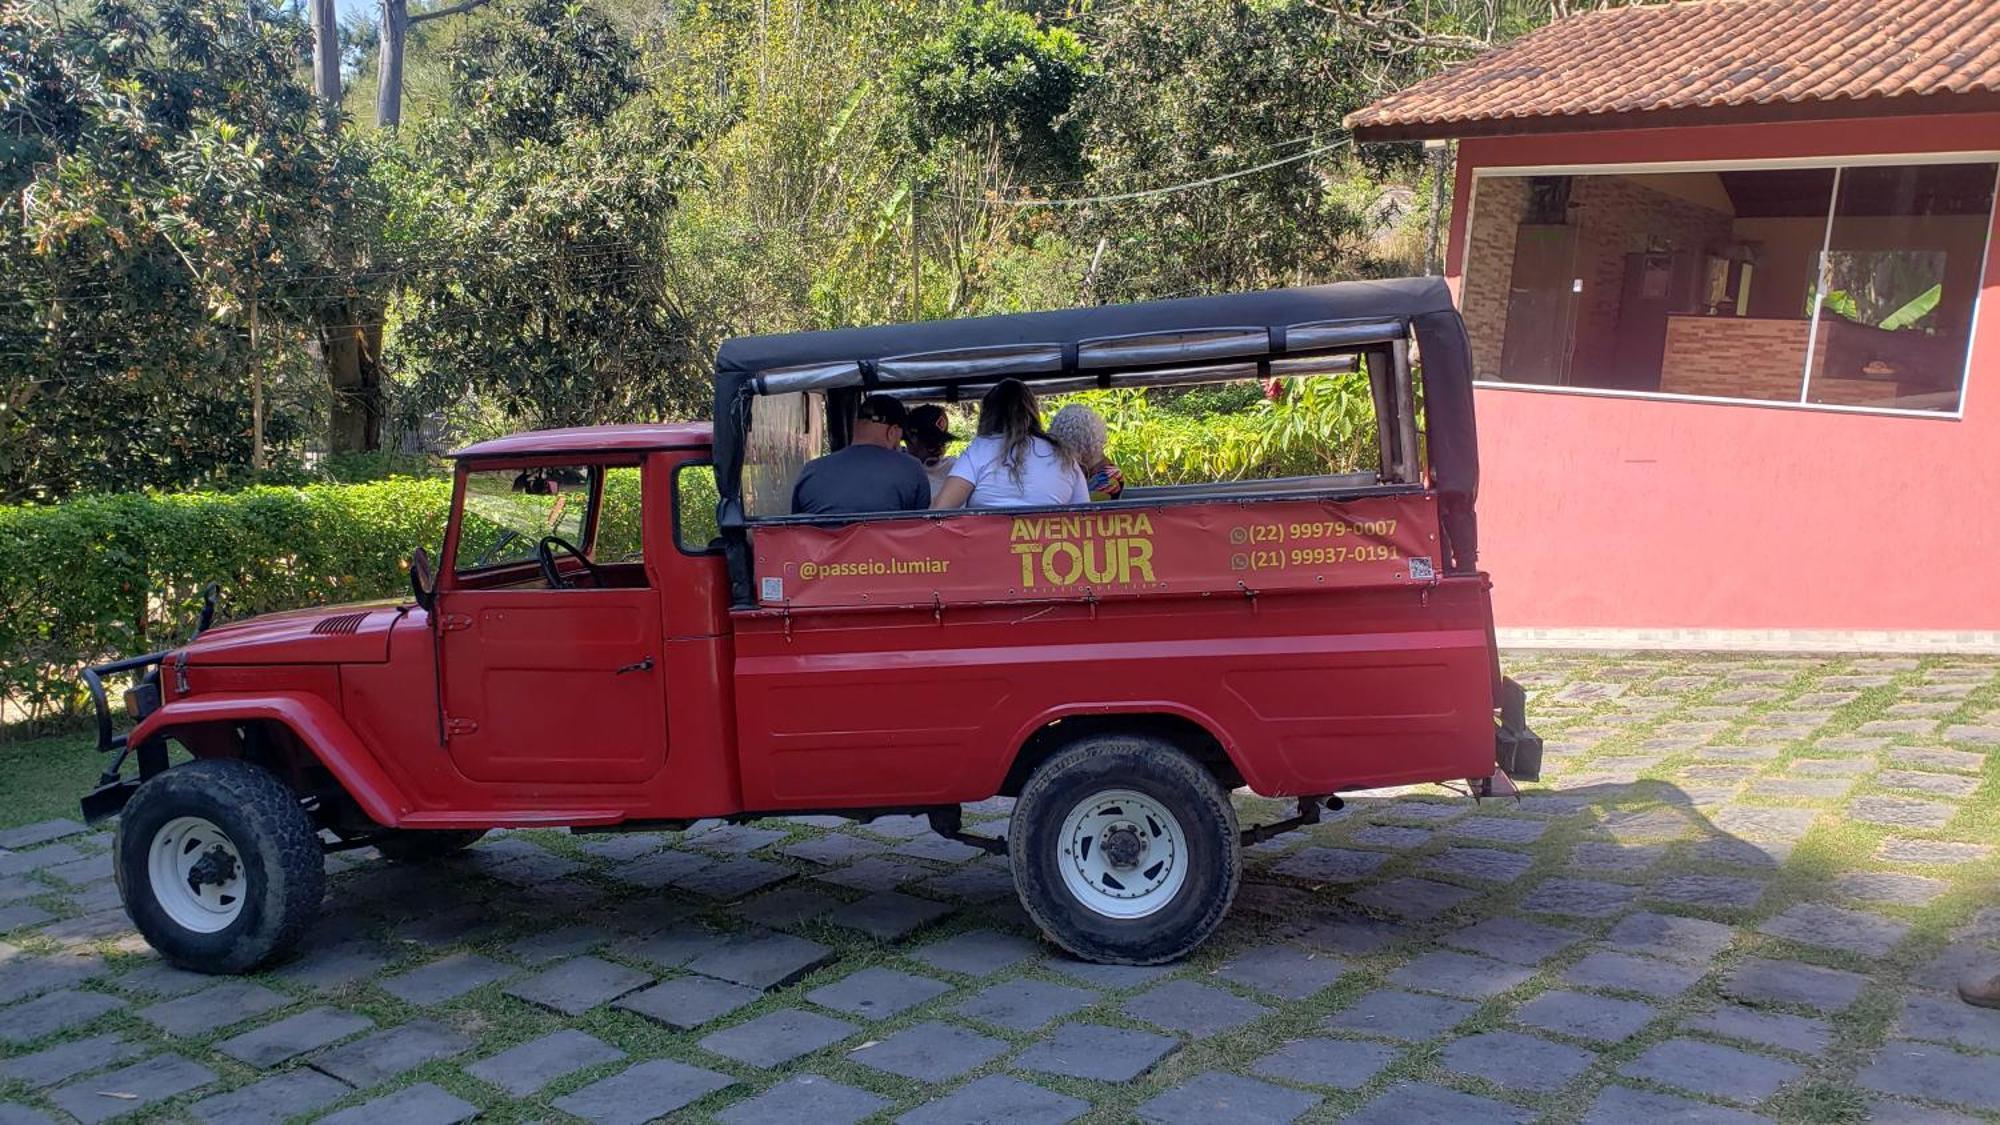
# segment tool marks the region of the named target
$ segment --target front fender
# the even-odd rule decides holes
[[[320,761],[368,816],[377,823],[390,827],[403,821],[414,806],[389,777],[336,708],[321,697],[305,694],[275,693],[255,695],[224,693],[174,700],[146,718],[129,734],[130,744],[137,746],[154,737],[173,737],[177,729],[205,725],[267,721],[282,724]]]

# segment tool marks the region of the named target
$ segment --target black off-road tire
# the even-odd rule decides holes
[[[256,969],[289,950],[318,915],[324,891],[323,853],[312,820],[286,785],[262,767],[238,760],[209,758],[170,768],[142,784],[123,810],[116,829],[114,874],[129,916],[141,934],[170,963],[192,971],[213,974],[243,973]],[[149,853],[161,828],[181,817],[200,817],[223,831],[240,856],[245,886],[241,911],[225,928],[201,933],[177,923],[161,905],[150,880]]]
[[[1008,846],[1016,887],[1024,908],[1047,935],[1078,958],[1103,963],[1149,965],[1180,959],[1207,939],[1226,916],[1241,879],[1240,833],[1228,792],[1207,769],[1173,743],[1153,736],[1108,734],[1085,738],[1055,753],[1033,772],[1019,797],[1010,824]],[[1186,878],[1164,906],[1142,917],[1120,918],[1101,913],[1080,900],[1064,883],[1063,825],[1074,809],[1094,796],[1113,790],[1131,790],[1156,801],[1179,821],[1188,846]]]
[[[402,863],[420,863],[434,861],[457,853],[474,844],[486,834],[486,829],[471,830],[386,830],[373,840],[373,846],[387,860]]]

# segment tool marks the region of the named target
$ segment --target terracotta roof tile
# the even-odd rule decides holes
[[[1478,135],[1504,131],[1549,130],[1798,116],[1803,109],[1844,116],[1973,107],[1936,101],[1977,95],[1983,108],[2000,108],[2000,0],[1696,0],[1594,11],[1556,23],[1356,111],[1346,121],[1362,140]]]

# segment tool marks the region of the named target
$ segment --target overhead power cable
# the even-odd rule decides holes
[[[1342,138],[1330,143],[1250,167],[1186,182],[1151,189],[1082,197],[1050,198],[990,198],[966,201],[1002,207],[1075,207],[1128,201],[1177,193],[1223,183],[1327,154],[1350,145],[1350,139]]]

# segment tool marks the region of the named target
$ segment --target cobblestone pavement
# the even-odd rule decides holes
[[[400,868],[364,852],[335,857],[326,917],[300,957],[254,979],[209,979],[163,967],[130,932],[110,876],[106,836],[62,821],[0,829],[0,1125],[69,1117],[399,1123],[511,1120],[790,1122],[1331,1121],[2000,1121],[2000,1014],[1963,1007],[1948,994],[1958,966],[2000,944],[2000,664],[1959,659],[1739,659],[1515,654],[1509,667],[1534,693],[1530,714],[1549,739],[1548,780],[1518,802],[1475,802],[1435,788],[1357,798],[1332,822],[1252,848],[1243,889],[1224,931],[1186,964],[1148,969],[1087,966],[1057,955],[1026,925],[1002,863],[901,819],[861,825],[820,817],[647,835],[496,834],[454,862]],[[999,832],[1006,801],[972,809],[979,826]],[[1244,796],[1246,823],[1282,811]]]

